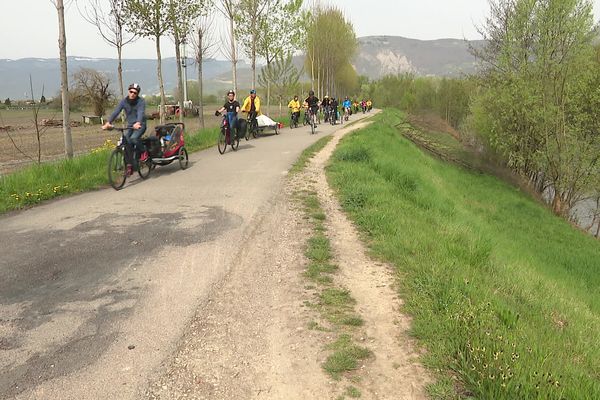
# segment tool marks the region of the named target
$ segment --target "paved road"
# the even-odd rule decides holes
[[[313,136],[307,128],[285,129],[282,134],[241,143],[239,150],[219,155],[215,148],[191,155],[191,168],[181,172],[175,164],[157,169],[148,181],[132,181],[120,192],[109,189],[78,195],[0,218],[0,398],[39,399],[123,399],[140,397],[149,376],[172,351],[194,311],[206,301],[211,287],[222,280],[241,254],[236,250],[241,241],[250,240],[258,220],[267,212],[288,170],[303,148],[339,126],[321,125]]]

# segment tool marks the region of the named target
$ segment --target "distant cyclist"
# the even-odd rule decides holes
[[[301,106],[297,95],[295,95],[293,99],[289,102],[288,107],[290,109],[292,118],[292,124],[294,124],[297,126],[300,116],[300,110]]]
[[[330,101],[331,101],[328,95],[325,95],[321,103],[321,109],[323,113],[324,117],[324,122],[328,122],[329,118],[329,111]]]
[[[338,119],[338,107],[339,103],[335,97],[332,97],[329,104],[330,112],[331,123],[335,124]]]
[[[102,126],[102,129],[109,129],[113,127],[113,123],[117,118],[121,111],[125,110],[125,117],[128,129],[124,134],[125,138],[133,148],[134,152],[134,159],[126,160],[127,166],[127,173],[131,174],[133,170],[133,166],[138,158],[143,162],[148,158],[148,154],[140,138],[146,132],[145,105],[145,100],[139,96],[141,89],[140,85],[136,83],[131,83],[128,88],[128,96],[122,99],[109,117],[108,121]]]
[[[352,104],[351,100],[346,96],[344,101],[342,104],[344,111],[345,116],[348,115],[348,116],[351,114]]]
[[[312,116],[316,117],[319,107],[319,100],[315,95],[313,90],[309,90],[309,96],[305,99],[304,103],[305,103],[308,109],[311,116],[311,120],[309,121],[315,125],[317,124],[316,123],[315,119],[312,119]]]
[[[240,106],[239,102],[235,98],[235,92],[231,89],[227,94],[227,100],[221,109],[217,110],[215,114],[219,115],[225,111],[227,117],[230,129],[230,133],[232,134],[232,141],[233,139],[233,135],[237,135],[237,116],[240,110]]]

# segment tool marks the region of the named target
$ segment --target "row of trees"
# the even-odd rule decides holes
[[[434,113],[455,128],[460,128],[470,113],[470,105],[471,95],[476,89],[476,83],[474,79],[419,77],[412,74],[405,74],[394,76],[387,76],[375,81],[369,82],[368,78],[362,77],[360,97],[373,99],[374,103],[382,106],[397,107],[412,113],[430,112]]]
[[[585,0],[498,0],[492,3],[492,13],[482,31],[487,42],[486,46],[475,53],[483,63],[483,71],[479,78],[481,90],[474,100],[474,118],[487,143],[506,158],[509,165],[521,174],[528,177],[538,190],[551,196],[552,207],[556,214],[566,215],[578,201],[590,193],[592,187],[599,188],[600,178],[600,66],[594,44],[597,34],[594,24],[592,2]]]
[[[383,78],[379,81],[364,84],[362,89],[372,96],[377,104],[397,106],[410,111],[432,110],[464,133],[475,133],[486,146],[503,158],[508,166],[530,181],[532,186],[547,198],[556,214],[568,217],[576,203],[600,192],[600,70],[600,49],[596,46],[598,32],[594,24],[592,4],[587,0],[491,0],[491,13],[481,31],[486,41],[484,47],[471,50],[481,62],[481,72],[473,77],[462,79],[415,78],[409,75]]]
[[[160,112],[161,124],[165,117],[165,91],[162,73],[161,41],[167,36],[174,42],[178,66],[182,61],[181,47],[187,43],[193,45],[195,61],[198,69],[198,98],[202,99],[202,61],[213,53],[217,45],[212,22],[216,13],[220,13],[227,22],[227,29],[222,34],[218,49],[231,62],[233,89],[238,91],[237,65],[240,52],[251,60],[253,89],[259,83],[266,88],[268,108],[272,90],[280,104],[293,91],[297,90],[303,72],[295,67],[291,57],[299,51],[305,51],[309,75],[312,80],[312,86],[321,96],[326,93],[354,93],[360,84],[350,61],[358,47],[353,27],[335,7],[322,7],[316,4],[303,8],[303,0],[90,0],[78,4],[81,15],[97,28],[102,38],[116,49],[118,60],[117,74],[120,93],[124,95],[122,68],[123,47],[140,37],[151,38],[156,44],[157,72],[161,102]],[[61,87],[66,155],[72,158],[69,117],[69,98],[78,97],[69,95],[69,78],[66,60],[66,42],[63,0],[50,0],[56,7],[59,18],[59,47],[61,62]],[[86,92],[93,83],[97,99],[92,102],[96,113],[101,113],[109,94],[107,84],[98,82],[92,71],[79,71],[73,77],[80,91]],[[182,99],[184,77],[178,67],[177,98]],[[265,60],[266,65],[257,72],[257,59]],[[198,116],[204,125],[202,108]]]
[[[355,93],[358,88],[358,76],[354,68],[350,63],[357,50],[358,44],[354,30],[351,22],[347,21],[342,12],[337,8],[329,6],[324,8],[319,6],[315,8],[314,12],[305,16],[305,22],[308,28],[305,41],[306,59],[305,66],[312,80],[312,85],[317,91],[319,97],[331,93]]]

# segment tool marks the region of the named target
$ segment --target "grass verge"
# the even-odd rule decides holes
[[[290,174],[295,174],[301,172],[306,166],[308,162],[313,156],[327,145],[327,143],[333,138],[332,134],[321,138],[317,141],[304,150],[299,157],[290,170]]]
[[[475,173],[438,160],[423,152],[399,134],[396,126],[404,121],[404,116],[397,110],[387,110],[375,118],[375,123],[346,137],[335,152],[328,173],[329,181],[338,193],[343,207],[367,238],[373,255],[396,266],[400,277],[401,294],[405,301],[405,310],[413,316],[413,333],[428,350],[422,361],[433,370],[441,371],[438,382],[430,387],[430,395],[435,398],[530,399],[600,399],[600,243],[555,216],[517,189],[489,175]]]
[[[104,146],[94,150],[88,154],[58,161],[29,166],[12,174],[0,177],[0,213],[23,208],[37,204],[43,201],[68,194],[87,191],[99,188],[108,184],[107,175],[107,164],[109,155],[115,145],[108,140]],[[186,147],[189,153],[213,146],[216,142],[218,131],[213,128],[200,131],[193,135],[186,136]]]

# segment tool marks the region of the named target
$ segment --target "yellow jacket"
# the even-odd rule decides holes
[[[299,100],[291,100],[288,105],[288,108],[291,108],[291,111],[295,113],[300,111],[300,104]]]
[[[251,108],[251,98],[249,95],[244,101],[243,105],[241,109],[242,112],[249,112]],[[256,96],[254,100],[256,113],[259,115],[261,114],[260,107],[260,100],[258,96]]]

